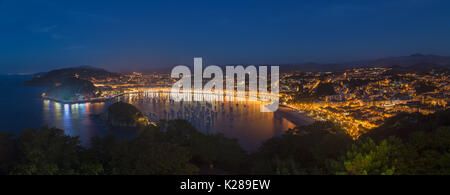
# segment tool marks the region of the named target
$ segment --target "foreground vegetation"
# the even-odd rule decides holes
[[[426,116],[419,114],[402,114],[390,119],[382,126],[374,130],[355,141],[332,123],[320,122],[290,130],[282,136],[273,138],[264,143],[256,153],[248,154],[240,148],[237,140],[227,138],[222,135],[204,135],[184,120],[162,121],[156,126],[147,127],[136,137],[126,140],[120,140],[111,134],[101,138],[96,136],[92,139],[90,147],[82,147],[78,138],[66,136],[62,130],[46,128],[40,130],[28,129],[16,136],[8,134],[0,134],[0,174],[31,175],[48,175],[71,174],[93,175],[126,174],[177,174],[209,174],[203,169],[212,170],[224,174],[271,174],[292,175],[305,174],[322,175],[339,174],[362,175],[369,174],[380,175],[403,174],[450,174],[450,112],[446,111]]]
[[[388,175],[397,174],[401,175],[450,174],[450,111],[444,111],[433,115],[409,114],[400,114],[386,121],[384,125],[363,136],[359,140],[354,141],[331,123],[318,123],[308,126],[295,128],[279,138],[273,138],[265,143],[253,156],[253,174],[281,174],[285,175],[296,174],[311,174],[318,175],[322,174],[355,175]]]

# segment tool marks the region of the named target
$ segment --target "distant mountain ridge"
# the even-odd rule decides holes
[[[434,65],[435,66],[450,67],[450,57],[446,56],[430,55],[417,54],[413,54],[409,56],[393,57],[383,58],[374,60],[360,61],[355,63],[370,65],[368,66],[380,66],[384,67],[397,66],[407,67],[410,66],[414,66],[422,64]]]
[[[450,69],[450,57],[448,56],[429,55],[417,54],[413,54],[409,56],[391,57],[383,58],[372,60],[365,60],[342,63],[332,63],[328,64],[312,63],[307,63],[295,65],[280,65],[280,72],[287,72],[298,71],[307,72],[330,71],[334,71],[347,69],[352,68],[384,67],[394,67],[406,69],[411,69],[430,70],[434,69],[441,70],[446,70]]]
[[[407,56],[393,57],[379,58],[381,59],[365,60],[354,61],[339,63],[320,63],[312,62],[296,64],[272,64],[280,66],[280,72],[284,73],[293,72],[315,72],[338,71],[353,68],[385,67],[397,67],[405,69],[417,69],[424,70],[428,71],[434,69],[442,70],[446,70],[450,69],[450,56],[429,55],[419,54],[420,53]],[[159,73],[170,74],[172,67],[160,67],[143,70],[142,72],[149,73]],[[245,64],[228,64],[226,65],[219,65],[224,71],[226,66],[235,66],[240,65],[249,66]],[[271,65],[257,64],[257,66],[269,66]],[[192,70],[193,70],[193,65],[186,65]],[[204,67],[208,65],[209,64],[204,64]]]
[[[403,71],[432,71],[430,70],[446,71],[450,71],[450,56],[429,55],[417,54],[413,54],[408,56],[393,57],[389,57],[371,60],[364,60],[341,63],[317,63],[313,62],[298,64],[280,64],[280,73],[295,72],[315,72],[338,71],[353,68],[384,67],[394,67]],[[79,78],[88,80],[93,77],[100,79],[108,77],[120,75],[119,73],[115,73],[109,72],[103,69],[90,66],[81,66],[79,67],[59,69],[48,72],[35,74],[34,78],[24,83],[26,85],[36,85],[40,86],[44,85],[52,85],[63,82],[65,79],[70,78],[77,74],[79,75]],[[169,74],[174,66],[172,67],[158,67],[142,70],[145,73],[156,73]],[[221,65],[224,71],[226,66],[235,66],[239,64],[232,64],[228,65]],[[208,66],[204,63],[204,67]],[[193,70],[193,66],[189,66]],[[248,66],[244,64],[243,66]]]
[[[39,86],[49,86],[54,85],[57,83],[62,83],[68,79],[73,78],[76,74],[80,79],[89,80],[93,77],[97,79],[102,79],[106,78],[121,75],[118,73],[113,73],[102,69],[89,66],[79,66],[81,67],[65,68],[61,69],[53,70],[49,72],[36,74],[31,80],[24,82],[24,85]]]

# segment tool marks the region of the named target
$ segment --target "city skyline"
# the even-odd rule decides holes
[[[296,64],[308,62],[330,63],[382,58],[392,56],[405,56],[416,53],[450,56],[448,52],[450,26],[446,20],[450,17],[447,8],[450,4],[445,1],[395,1],[370,2],[348,1],[337,3],[330,1],[301,2],[289,1],[280,2],[256,1],[209,2],[205,1],[183,2],[179,1],[146,3],[142,2],[132,2],[125,4],[104,1],[88,2],[28,1],[18,1],[0,0],[0,25],[5,29],[0,32],[0,64],[2,68],[1,74],[16,73],[33,73],[47,71],[53,69],[89,65],[115,71],[137,71],[155,68],[170,68],[176,65],[188,65],[193,57],[204,57],[207,64],[223,65],[228,64]]]

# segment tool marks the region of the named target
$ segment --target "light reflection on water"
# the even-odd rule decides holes
[[[214,97],[214,95],[204,98],[208,101],[198,102],[176,102],[170,99],[170,94],[162,92],[146,92],[148,93],[129,94],[122,97],[117,100],[133,104],[154,121],[162,120],[184,119],[190,122],[198,129],[204,133],[210,134],[222,133],[228,137],[233,138],[237,138],[243,148],[249,151],[253,151],[258,148],[262,142],[272,137],[280,135],[285,131],[296,126],[293,123],[273,113],[260,112],[260,102],[242,100],[228,101],[223,102],[223,97]],[[62,129],[69,135],[74,136],[79,136],[81,141],[85,144],[89,143],[90,138],[95,135],[104,135],[110,130],[100,121],[91,116],[93,114],[99,114],[105,110],[108,106],[114,102],[101,103],[69,104],[63,104],[46,100],[43,100],[43,116],[46,124]],[[111,131],[121,137],[129,137],[137,132],[123,132]]]
[[[83,144],[89,144],[90,138],[96,135],[100,135],[101,136],[107,134],[107,129],[104,124],[94,118],[91,114],[98,114],[102,112],[106,104],[102,103],[90,104],[91,103],[81,104],[64,104],[47,100],[43,100],[43,118],[44,124],[50,127],[55,127],[64,130],[67,135],[74,136],[78,136]]]

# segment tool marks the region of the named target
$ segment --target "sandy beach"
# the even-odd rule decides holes
[[[296,110],[292,108],[286,106],[280,105],[279,109],[274,113],[278,115],[279,115],[293,123],[297,126],[302,126],[311,124],[315,122],[315,120],[304,113],[300,113]]]

